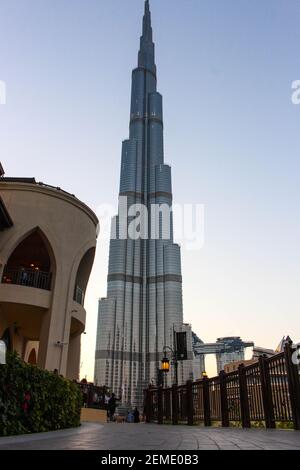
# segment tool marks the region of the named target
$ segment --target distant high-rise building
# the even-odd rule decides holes
[[[194,334],[193,337],[193,351],[195,356],[194,367],[202,369],[205,368],[205,355],[212,354],[216,355],[217,369],[218,373],[223,370],[225,365],[233,362],[245,360],[245,348],[251,347],[255,346],[253,342],[245,342],[239,337],[226,337],[218,338],[216,343],[205,343]]]
[[[125,236],[121,222],[121,211],[124,207],[124,198],[128,209],[126,214],[128,224],[134,222],[134,218],[127,216],[131,208],[137,204],[142,204],[150,211],[153,205],[163,205],[170,210],[172,203],[171,168],[164,163],[162,96],[157,90],[157,80],[149,1],[146,0],[142,34],[138,56],[138,67],[133,70],[129,138],[123,142],[122,152],[119,213],[114,220],[116,236],[112,236],[110,246],[107,297],[100,300],[95,361],[95,382],[101,385],[105,384],[122,397],[122,403],[141,404],[143,397],[143,390],[152,382],[156,382],[165,347],[174,348],[175,323],[178,332],[178,324],[183,324],[181,258],[179,246],[173,242],[173,229],[172,214],[169,212],[170,230],[166,237],[162,212],[155,221],[149,215],[143,228],[144,234],[137,239]],[[180,380],[191,378],[193,354],[191,344],[191,332],[188,333],[188,360],[183,368],[179,363],[179,372]],[[172,374],[168,374],[168,384],[172,379]],[[159,236],[153,237],[154,232]]]

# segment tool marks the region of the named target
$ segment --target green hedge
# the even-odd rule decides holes
[[[48,371],[41,369],[36,366],[24,363],[15,353],[7,353],[7,365],[0,365],[0,436],[4,436],[27,433],[32,433],[76,427],[80,425],[80,411],[82,403],[82,395],[77,384]]]

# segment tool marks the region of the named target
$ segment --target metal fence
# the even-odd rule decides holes
[[[181,424],[203,424],[208,427],[215,423],[225,427],[233,425],[248,428],[252,426],[259,426],[263,425],[268,428],[274,428],[279,424],[300,429],[300,366],[293,362],[292,356],[295,351],[291,344],[287,343],[283,352],[269,358],[262,357],[255,363],[248,366],[240,365],[238,370],[227,374],[223,370],[217,377],[207,378],[194,382],[189,381],[184,385],[178,386],[174,385],[170,388],[150,388],[145,391],[145,400],[146,422]]]
[[[11,268],[6,266],[3,273],[2,282],[8,284],[20,285],[28,287],[32,287],[45,290],[51,290],[51,284],[52,274],[48,272],[44,272],[39,270],[20,268]]]

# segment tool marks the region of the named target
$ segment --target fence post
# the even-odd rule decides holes
[[[87,404],[87,408],[92,408],[93,406],[93,389],[91,385],[88,385],[88,393]]]
[[[143,402],[143,415],[145,422],[149,422],[147,420],[148,410],[147,412],[148,407],[147,400],[148,398],[147,393],[147,389],[144,389],[143,392],[144,399]]]
[[[207,426],[211,426],[211,419],[210,406],[209,387],[209,379],[206,377],[204,377],[203,380],[203,395],[204,415],[204,425]]]
[[[292,347],[292,342],[290,342],[285,344],[284,351],[286,365],[288,384],[289,393],[290,399],[293,418],[294,428],[296,430],[300,430],[300,378],[297,364],[293,364],[292,357],[294,351]]]
[[[187,394],[186,393],[187,405],[187,423],[189,426],[193,426],[194,422],[194,415],[193,396],[193,384],[191,380],[188,380],[186,384],[186,388]]]
[[[172,423],[173,425],[177,425],[178,423],[178,392],[177,385],[173,385],[172,388]]]
[[[169,387],[165,392],[165,417],[167,421],[169,421],[171,416],[171,390]]]
[[[152,420],[152,395],[151,390],[149,387],[145,392],[145,409],[146,419],[146,423],[150,423]]]
[[[238,368],[239,380],[240,396],[241,414],[242,424],[243,428],[249,428],[251,427],[250,416],[249,403],[247,386],[246,377],[246,372],[244,364],[241,364]]]
[[[226,383],[226,373],[222,370],[219,374],[220,388],[221,409],[222,419],[222,427],[229,427],[229,418],[228,403],[228,399]]]
[[[163,391],[162,387],[159,387],[158,390],[158,424],[163,424]]]
[[[261,383],[262,398],[265,418],[265,422],[266,428],[275,428],[276,426],[274,412],[274,407],[272,397],[272,388],[269,369],[266,357],[259,357],[259,364]]]

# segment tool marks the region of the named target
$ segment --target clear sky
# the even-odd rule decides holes
[[[178,203],[199,203],[205,205],[205,244],[199,252],[182,250],[185,321],[192,323],[194,331],[205,341],[213,341],[220,336],[239,335],[265,347],[275,347],[283,335],[290,334],[295,341],[300,341],[300,213],[299,182],[300,107],[291,103],[291,82],[300,78],[300,0],[151,0],[152,18],[158,70],[158,89],[164,95],[165,160],[172,165],[174,201]],[[74,193],[95,210],[103,203],[116,204],[119,180],[121,141],[128,137],[131,71],[136,65],[144,0],[0,0],[0,78],[7,84],[7,105],[0,105],[0,156],[8,176],[31,176]],[[97,315],[97,298],[105,296],[108,258],[108,243],[100,241],[86,301],[88,315],[86,333],[83,339],[82,374],[92,378]]]

